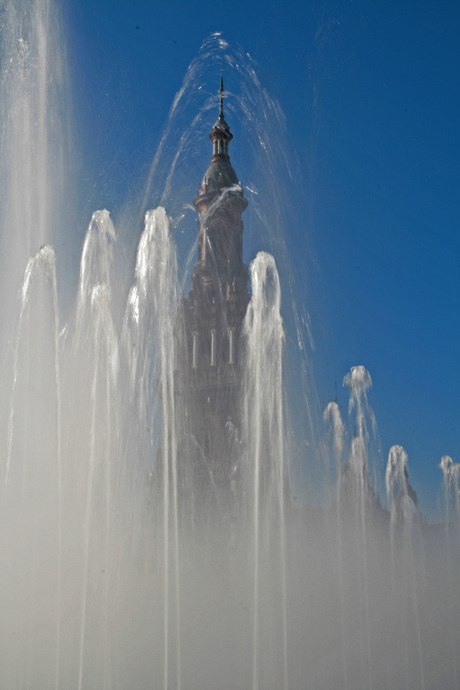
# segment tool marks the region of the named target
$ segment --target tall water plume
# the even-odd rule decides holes
[[[390,541],[392,573],[392,585],[399,594],[398,607],[402,601],[403,606],[394,613],[400,620],[400,624],[404,634],[402,639],[403,655],[405,662],[405,682],[409,684],[418,670],[419,676],[419,687],[425,688],[424,662],[422,649],[419,604],[421,585],[426,570],[421,535],[421,517],[417,507],[417,497],[409,483],[407,464],[407,453],[400,445],[390,447],[386,471],[386,482],[387,496],[390,509]]]
[[[284,434],[282,360],[284,335],[280,312],[281,298],[279,278],[273,257],[261,251],[251,265],[252,298],[248,308],[245,324],[246,348],[244,415],[245,422],[244,439],[245,451],[247,455],[243,483],[248,489],[248,519],[253,533],[253,689],[275,682],[274,677],[279,675],[277,686],[287,688],[286,571],[285,503],[288,489],[288,468],[285,463],[286,453]],[[262,573],[270,569],[275,579],[269,594],[264,588]],[[273,643],[268,636],[278,636],[282,642],[274,645],[278,651],[267,664],[266,655]],[[273,621],[274,595],[279,605],[278,616]],[[273,625],[267,626],[265,615],[271,614]],[[260,657],[266,658],[262,674]],[[278,589],[274,584],[278,580]]]
[[[174,356],[175,348],[174,331],[175,317],[178,303],[176,258],[175,247],[171,241],[169,224],[164,208],[146,213],[144,230],[139,243],[136,264],[136,281],[129,294],[123,331],[124,343],[128,357],[130,377],[129,386],[131,401],[141,421],[151,430],[155,430],[160,444],[157,462],[160,466],[156,471],[157,487],[154,496],[158,504],[162,506],[162,514],[155,513],[161,526],[162,542],[160,549],[163,571],[164,679],[164,688],[169,687],[171,607],[170,598],[174,602],[175,670],[176,687],[180,688],[180,615],[179,592],[179,553],[177,439],[174,386]],[[160,425],[152,409],[153,394],[156,387],[161,401]],[[145,453],[145,442],[140,444],[138,451]]]
[[[65,59],[58,18],[53,3],[46,0],[11,2],[7,0],[2,7],[1,73],[0,78],[2,96],[0,108],[0,172],[1,204],[0,225],[2,233],[2,293],[8,297],[4,318],[12,318],[11,284],[17,287],[26,262],[43,245],[52,241],[58,226],[63,220],[61,213],[64,207],[64,182],[67,176],[65,153],[68,146],[64,133],[66,126],[62,111],[65,104]]]
[[[58,663],[61,572],[60,553],[62,542],[61,486],[62,470],[61,439],[61,382],[58,343],[58,309],[54,251],[49,247],[45,247],[27,263],[22,289],[19,296],[19,317],[13,341],[13,367],[6,401],[2,472],[0,550],[2,560],[1,579],[5,607],[1,633],[4,676],[4,683],[33,683],[33,665],[45,665],[49,684],[54,681],[54,671]],[[13,668],[10,659],[21,659],[25,655],[32,660],[27,669],[19,663]],[[39,641],[35,635],[30,621],[42,627],[44,633]]]

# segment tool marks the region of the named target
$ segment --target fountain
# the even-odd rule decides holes
[[[459,688],[460,611],[456,595],[459,560],[459,466],[446,456],[441,461],[445,490],[446,524],[426,525],[409,481],[408,458],[402,446],[391,447],[385,479],[387,496],[380,495],[375,450],[376,420],[366,398],[373,381],[364,366],[353,367],[343,381],[350,391],[349,427],[334,401],[325,410],[325,432],[314,402],[310,365],[307,360],[308,318],[292,300],[293,276],[279,229],[286,214],[278,167],[286,164],[286,148],[272,132],[283,132],[281,111],[260,86],[250,58],[212,35],[192,64],[174,104],[150,172],[141,208],[146,212],[134,268],[125,286],[119,284],[120,238],[107,210],[94,212],[84,240],[75,307],[63,316],[63,280],[52,244],[67,230],[61,130],[63,66],[57,59],[58,29],[51,0],[5,3],[2,32],[2,197],[3,361],[0,512],[0,686],[7,688],[201,688],[285,688]],[[222,60],[243,86],[228,107],[233,121],[244,120],[250,129],[244,147],[260,174],[247,189],[249,243],[264,247],[250,265],[251,298],[241,332],[245,349],[240,428],[226,423],[222,445],[237,468],[231,476],[237,511],[230,526],[214,485],[217,476],[194,436],[183,422],[175,357],[179,302],[196,249],[192,197],[183,191],[188,169],[180,164],[197,151],[196,141],[215,118],[216,95],[197,106],[197,83]],[[316,504],[293,499],[299,461],[321,464],[324,479],[315,484]],[[198,492],[186,461],[197,456],[206,474],[206,494]],[[289,376],[299,379],[295,400],[303,399],[301,412],[290,403]],[[294,436],[300,420],[309,444],[306,457]],[[195,117],[178,141],[174,135],[181,117]],[[284,335],[291,328],[298,335],[296,353]],[[195,187],[204,168],[198,167]]]

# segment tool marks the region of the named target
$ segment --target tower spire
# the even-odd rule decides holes
[[[221,65],[221,69],[220,88],[219,92],[220,94],[220,101],[219,116],[219,120],[224,120],[224,112],[223,108],[224,94],[223,72],[223,65]]]
[[[248,204],[235,171],[231,165],[229,153],[229,143],[234,138],[224,117],[223,101],[224,97],[223,66],[222,64],[219,94],[220,98],[218,119],[214,124],[208,138],[212,140],[213,152],[210,164],[204,175],[196,197],[193,202],[199,213],[199,259],[200,265],[212,263],[213,271],[217,271],[216,279],[222,283],[216,292],[226,294],[228,273],[234,270],[239,274],[242,263],[242,242],[243,224],[240,216]],[[247,304],[247,270],[244,266],[244,280],[242,284],[242,294],[244,294],[244,312]],[[216,206],[215,202],[220,196],[220,201]],[[210,209],[214,206],[213,211],[209,214]]]

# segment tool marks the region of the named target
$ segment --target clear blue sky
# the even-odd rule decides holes
[[[80,242],[92,209],[106,206],[116,218],[127,197],[143,184],[167,120],[169,108],[189,66],[207,35],[219,30],[232,45],[238,44],[254,58],[261,83],[281,106],[299,170],[301,197],[295,195],[301,221],[288,229],[286,243],[297,269],[300,296],[307,293],[314,337],[313,369],[321,408],[335,396],[335,381],[342,412],[346,415],[347,397],[341,381],[352,365],[365,364],[375,384],[369,398],[377,418],[384,461],[392,444],[399,443],[408,451],[410,473],[425,515],[434,516],[443,477],[437,466],[443,453],[460,461],[460,178],[459,174],[460,48],[460,3],[440,0],[300,2],[293,1],[195,2],[144,0],[65,0],[64,11],[79,163]]]

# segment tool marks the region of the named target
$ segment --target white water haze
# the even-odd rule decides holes
[[[196,230],[189,197],[180,198],[184,176],[200,180],[203,172],[179,165],[215,119],[217,98],[196,105],[197,84],[209,66],[224,65],[243,86],[228,109],[232,122],[240,117],[252,132],[283,130],[281,109],[260,86],[251,58],[212,35],[193,62],[175,100],[146,185],[143,209],[133,212],[133,233],[142,211],[144,222],[125,294],[114,270],[122,238],[107,209],[93,212],[81,252],[79,282],[70,314],[62,313],[56,237],[65,232],[65,168],[61,44],[52,0],[20,0],[2,4],[0,214],[5,328],[0,335],[3,358],[0,428],[0,688],[15,690],[82,689],[287,690],[460,688],[460,605],[458,595],[460,528],[460,466],[446,455],[441,459],[446,523],[426,525],[410,482],[407,454],[400,445],[390,449],[385,477],[376,454],[377,423],[367,399],[372,377],[363,366],[354,366],[343,380],[351,395],[347,420],[334,401],[319,415],[307,353],[311,336],[307,311],[294,303],[294,280],[282,235],[286,226],[279,166],[291,167],[282,140],[273,137],[271,146],[251,135],[254,170],[245,192],[250,205],[244,220],[253,245],[262,226],[266,242],[250,263],[251,298],[243,327],[245,349],[242,429],[227,425],[239,478],[235,489],[238,509],[231,531],[215,501],[203,520],[189,520],[199,500],[188,481],[187,448],[195,448],[197,439],[181,430],[176,388],[175,340],[178,304],[187,282]],[[324,460],[324,492],[315,506],[295,497],[296,463],[316,463]],[[288,380],[295,379],[304,396],[300,412],[293,405]],[[185,112],[190,126],[180,143],[170,134]],[[302,456],[296,436],[297,419],[303,419],[302,438],[308,438],[308,453]],[[296,330],[294,356],[287,322]],[[378,475],[387,495],[378,492]]]

